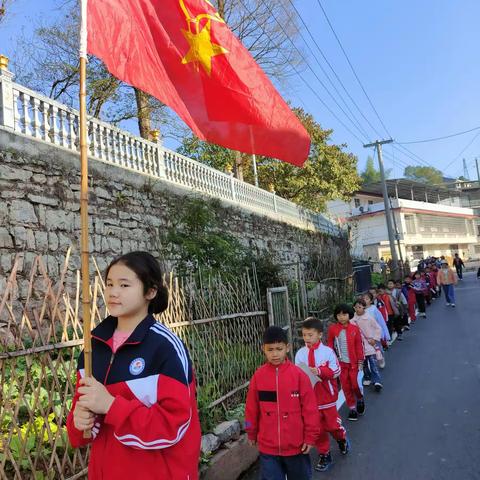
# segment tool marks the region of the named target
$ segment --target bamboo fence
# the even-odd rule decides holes
[[[81,299],[80,272],[69,273],[70,254],[68,252],[59,278],[53,279],[49,277],[45,263],[41,256],[35,257],[30,268],[30,275],[26,286],[19,285],[20,270],[26,270],[20,255],[16,258],[0,296],[0,479],[69,479],[85,478],[88,462],[89,448],[73,449],[69,446],[65,426],[74,391],[76,359],[82,348]],[[167,276],[170,293],[170,305],[159,320],[181,337],[188,347],[195,369],[198,386],[198,402],[203,425],[207,428],[231,407],[243,399],[246,385],[254,370],[261,362],[261,336],[267,322],[266,312],[262,308],[256,280],[246,273],[233,281],[218,278],[198,279],[180,279],[171,274]],[[103,278],[98,270],[91,286],[91,310],[93,324],[99,323],[106,315]]]

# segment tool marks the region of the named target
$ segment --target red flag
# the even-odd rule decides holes
[[[172,108],[201,139],[235,150],[277,158],[301,166],[308,156],[310,145],[309,135],[262,70],[207,0],[88,0],[88,52],[102,59],[114,76],[152,95]]]

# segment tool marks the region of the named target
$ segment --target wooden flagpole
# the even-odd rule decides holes
[[[80,135],[81,182],[80,206],[81,224],[81,266],[82,288],[83,320],[84,350],[84,362],[85,376],[89,377],[92,376],[91,320],[90,291],[89,264],[89,253],[88,208],[88,161],[87,138],[86,97],[86,74],[87,52],[87,0],[81,0],[81,19],[80,42],[80,90],[79,94],[80,112],[80,126],[79,124]],[[84,431],[84,438],[91,438],[91,431]]]

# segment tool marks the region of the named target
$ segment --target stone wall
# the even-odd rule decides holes
[[[79,156],[65,149],[48,145],[0,129],[0,279],[9,273],[15,254],[23,253],[23,274],[28,274],[30,264],[36,254],[41,253],[46,260],[49,273],[56,277],[68,247],[73,246],[73,268],[79,268],[80,262],[78,251],[80,232],[79,197],[80,183]],[[138,173],[91,160],[89,165],[90,207],[90,250],[102,270],[114,256],[136,249],[158,252],[161,231],[172,224],[172,208],[191,192],[167,182],[154,182],[148,177]],[[243,245],[257,252],[268,250],[278,263],[291,263],[304,260],[313,251],[335,258],[346,257],[348,249],[344,240],[305,230],[252,213],[223,202],[217,212],[221,229],[235,235]]]

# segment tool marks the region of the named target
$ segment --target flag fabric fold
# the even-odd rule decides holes
[[[172,108],[185,122],[199,138],[234,150],[276,158],[301,167],[310,151],[310,139],[306,130],[250,54],[232,32],[207,0],[88,0],[87,20],[88,30],[88,52],[102,59],[111,73],[121,80],[150,94]]]

